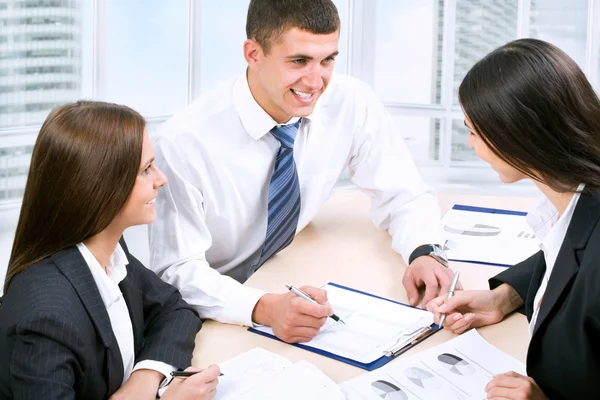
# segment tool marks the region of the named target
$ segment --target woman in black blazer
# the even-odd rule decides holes
[[[488,398],[517,399],[600,399],[600,102],[594,90],[576,63],[562,51],[548,43],[532,39],[521,39],[507,44],[487,55],[468,72],[459,89],[459,99],[465,115],[465,123],[470,131],[469,145],[499,174],[501,182],[510,183],[527,178],[532,179],[543,194],[541,201],[526,217],[541,241],[541,251],[489,280],[491,291],[459,291],[445,304],[443,295],[431,301],[427,306],[438,318],[443,313],[448,313],[444,328],[460,334],[468,329],[497,323],[514,310],[524,312],[530,322],[530,341],[526,363],[528,376],[510,372],[495,377],[486,387]]]
[[[130,226],[150,223],[155,219],[154,198],[167,180],[154,163],[153,150],[141,115],[127,107],[107,103],[83,101],[62,106],[52,111],[42,126],[35,145],[4,288],[5,295],[0,308],[0,399],[155,399],[171,370],[190,367],[195,337],[201,325],[198,315],[181,297],[175,288],[163,282],[129,253],[122,237],[123,231]],[[210,399],[214,397],[219,371],[216,365],[187,379],[175,379],[164,391],[163,399]]]

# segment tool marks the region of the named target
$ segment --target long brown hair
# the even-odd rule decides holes
[[[134,186],[140,164],[145,123],[144,119],[139,113],[125,106],[101,102],[79,101],[56,108],[49,114],[41,128],[34,147],[18,224],[5,281],[4,292],[6,293],[12,279],[33,264],[63,249],[80,243],[104,230],[114,219],[126,202]]]
[[[593,192],[600,190],[600,101],[593,88],[578,65],[566,53],[549,43],[534,39],[520,39],[508,43],[495,50],[474,65],[459,86],[459,98],[461,106],[481,138],[496,155],[523,173],[559,192],[575,191],[580,183],[586,184],[584,191]]]

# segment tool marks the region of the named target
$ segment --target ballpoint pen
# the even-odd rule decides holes
[[[445,300],[448,301],[453,295],[459,278],[460,272],[461,271],[456,271],[450,286],[449,291],[447,295]],[[447,315],[445,312],[440,318],[439,327],[442,328]]]
[[[189,377],[201,372],[204,372],[202,371],[172,371],[171,374],[171,376],[176,377]],[[225,374],[221,373],[220,372],[219,376],[223,376]]]
[[[318,304],[319,303],[310,297],[310,296],[294,286],[286,285],[286,286],[291,292],[300,297],[314,304]],[[335,313],[329,316],[329,317],[333,319],[334,321],[343,323],[345,326],[345,322],[338,316]]]

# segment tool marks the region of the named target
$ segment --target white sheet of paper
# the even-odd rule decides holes
[[[451,209],[444,217],[442,221],[446,241],[445,250],[448,258],[452,260],[474,261],[507,265],[511,266],[524,260],[539,250],[539,241],[527,223],[525,216],[468,211]]]
[[[329,318],[325,325],[317,335],[310,342],[302,344],[363,363],[369,363],[380,358],[387,350],[404,337],[402,333],[410,333],[421,327],[428,326],[433,323],[433,314],[427,311],[406,306],[330,285],[322,287],[327,291],[329,302],[335,312],[346,324],[336,322]],[[271,327],[259,327],[258,330],[273,334]]]
[[[294,400],[321,399],[343,400],[345,398],[339,387],[335,383],[316,367],[309,363],[301,361],[294,364],[285,358],[260,348],[254,348],[219,365],[224,375],[220,377],[215,400],[272,400],[285,398]]]
[[[387,365],[377,370],[345,382],[340,385],[348,400],[379,400],[383,398],[390,400],[435,399],[454,399],[458,400],[477,399],[486,399],[485,387],[495,374],[513,371],[526,375],[525,365],[497,349],[482,338],[476,330],[472,329],[460,336],[408,358]]]

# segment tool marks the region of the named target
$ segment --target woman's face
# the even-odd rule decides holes
[[[468,117],[465,114],[465,126],[469,129],[470,133],[468,141],[468,145],[475,150],[477,156],[490,165],[492,169],[498,173],[500,181],[504,183],[513,183],[529,177],[521,172],[496,155],[481,138],[474,128]]]
[[[152,223],[156,218],[155,201],[160,187],[166,184],[167,180],[164,174],[159,170],[154,161],[154,152],[152,144],[146,131],[145,130],[143,142],[141,162],[135,184],[131,193],[126,203],[117,216],[115,222],[121,226],[126,228],[132,226]]]

